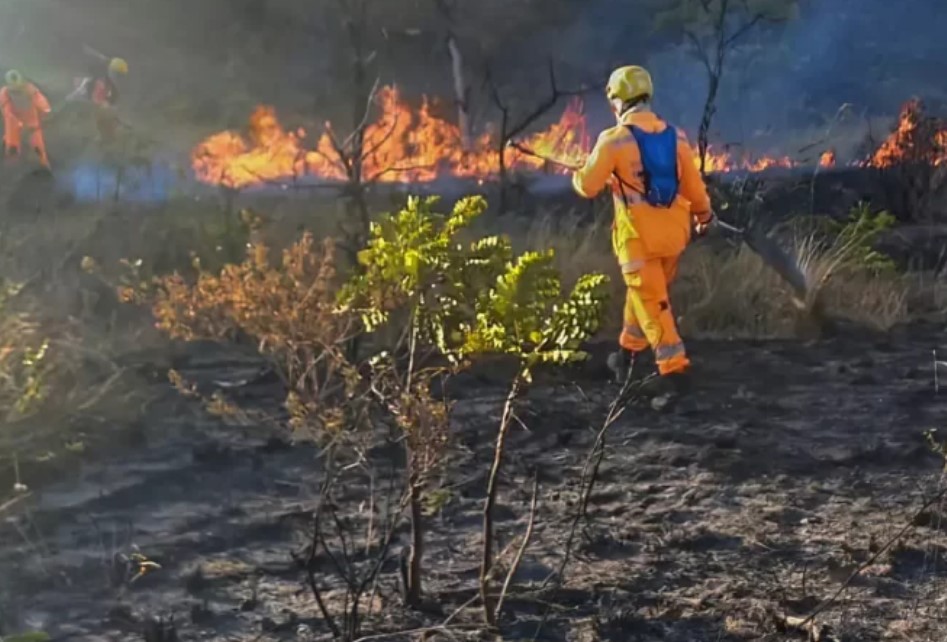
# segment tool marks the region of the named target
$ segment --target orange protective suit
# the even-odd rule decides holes
[[[690,364],[671,309],[668,289],[676,275],[679,258],[690,240],[692,220],[705,225],[711,220],[712,210],[705,184],[695,164],[693,152],[683,132],[678,129],[678,160],[679,192],[673,204],[667,209],[653,207],[645,201],[640,151],[628,126],[634,125],[647,132],[662,132],[668,124],[646,108],[634,108],[622,116],[620,124],[603,132],[583,168],[574,173],[573,186],[579,195],[592,199],[608,185],[612,188],[615,213],[612,242],[627,288],[623,329],[618,342],[625,349],[636,353],[650,347],[654,350],[659,372],[663,375],[685,371]]]
[[[5,157],[18,157],[21,150],[23,129],[31,130],[29,142],[44,167],[50,167],[42,129],[42,118],[51,112],[50,104],[44,95],[32,83],[26,83],[21,87],[16,88],[6,87],[0,88],[0,107],[4,122],[4,141]]]

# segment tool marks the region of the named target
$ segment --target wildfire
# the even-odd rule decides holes
[[[425,98],[418,110],[407,105],[394,87],[384,87],[377,95],[378,117],[364,128],[361,146],[361,180],[385,182],[428,182],[447,176],[485,180],[500,172],[500,153],[494,134],[488,130],[464,147],[458,127],[434,115],[431,103]],[[339,140],[328,122],[322,135],[307,144],[306,130],[288,131],[281,125],[272,107],[260,106],[252,114],[246,136],[229,130],[209,136],[192,151],[192,166],[199,181],[239,189],[250,186],[306,178],[339,181],[347,180],[354,147],[351,141]],[[864,165],[886,167],[919,155],[936,165],[947,162],[947,127],[937,120],[923,117],[919,101],[909,101],[901,111],[898,127]],[[592,146],[582,102],[574,98],[555,124],[522,140],[521,148],[569,166],[582,164]],[[773,168],[791,168],[797,165],[789,156],[753,157],[711,147],[707,150],[706,169],[709,173],[758,172]],[[569,170],[513,148],[502,151],[507,169],[563,173]],[[817,161],[822,168],[836,167],[835,150],[826,150]]]
[[[362,178],[367,181],[394,182],[429,182],[444,176],[485,179],[500,172],[499,152],[491,132],[484,133],[464,149],[460,131],[456,126],[433,115],[429,101],[425,98],[419,110],[413,110],[402,101],[396,88],[384,87],[378,95],[379,118],[365,127],[362,145]],[[247,138],[230,131],[214,134],[196,147],[192,154],[192,166],[199,181],[236,188],[309,176],[334,181],[344,180],[347,175],[345,158],[352,155],[352,147],[334,138],[331,123],[310,150],[305,147],[305,130],[286,131],[279,122],[273,108],[258,107],[251,117]],[[587,156],[590,145],[582,103],[576,99],[567,108],[559,120],[546,130],[528,137],[525,142],[542,155],[578,164]],[[505,152],[507,168],[543,170],[546,162],[509,148]],[[544,168],[555,173],[567,171],[560,166]]]
[[[233,132],[227,131],[216,134],[203,141],[192,153],[192,165],[197,177],[205,182],[239,188],[254,184],[281,180],[298,175],[305,165],[304,156],[300,142],[305,135],[305,131],[285,132],[279,123],[273,108],[260,105],[250,117],[248,140]]]
[[[759,172],[775,168],[791,168],[797,165],[790,157],[778,157],[766,156],[755,158],[749,156],[735,157],[728,151],[719,152],[710,146],[707,151],[705,166],[706,171],[710,173]],[[699,152],[695,148],[695,163],[700,166]]]
[[[901,163],[921,162],[936,166],[947,163],[947,124],[935,118],[925,116],[922,103],[916,98],[905,103],[900,112],[898,126],[872,156],[868,164],[873,167],[880,168],[890,167]]]

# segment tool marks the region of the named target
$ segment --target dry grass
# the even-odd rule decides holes
[[[707,241],[692,244],[683,257],[678,278],[672,289],[672,299],[684,335],[696,337],[742,338],[796,337],[817,299],[829,315],[850,320],[874,329],[885,330],[911,319],[911,301],[922,295],[937,304],[944,297],[931,295],[932,279],[889,273],[874,273],[853,264],[851,244],[826,242],[813,234],[797,236],[789,246],[806,276],[811,289],[808,301],[795,302],[789,288],[759,257],[745,246],[733,248]],[[581,224],[578,219],[554,220],[548,216],[537,219],[514,237],[524,249],[554,248],[566,283],[589,270],[604,272],[613,278],[614,294],[606,330],[612,333],[620,325],[624,291],[610,247],[609,230],[607,224]]]

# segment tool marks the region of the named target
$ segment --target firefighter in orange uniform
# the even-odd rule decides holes
[[[42,129],[42,119],[51,112],[49,102],[37,87],[24,79],[21,73],[12,69],[5,76],[6,85],[0,90],[0,110],[3,116],[4,126],[4,156],[9,159],[19,158],[22,148],[23,129],[30,129],[29,144],[44,168],[50,169],[49,161]]]
[[[118,79],[128,74],[129,68],[127,62],[121,58],[110,58],[104,72],[78,79],[75,91],[66,98],[68,102],[84,100],[93,103],[95,121],[101,142],[109,143],[114,139],[120,124],[116,112],[116,105],[119,98]]]
[[[582,197],[593,198],[607,187],[611,188],[614,203],[613,246],[627,289],[619,351],[609,356],[608,365],[620,382],[626,380],[636,355],[650,348],[654,351],[659,376],[655,386],[663,393],[675,394],[686,390],[690,363],[669,303],[669,286],[675,278],[679,259],[691,237],[692,224],[697,235],[704,235],[715,220],[707,190],[684,132],[668,124],[651,111],[650,102],[653,95],[652,79],[642,67],[630,66],[617,69],[608,80],[606,94],[618,124],[602,133],[585,165],[573,175],[573,187]]]

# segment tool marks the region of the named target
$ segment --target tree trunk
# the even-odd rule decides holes
[[[349,220],[357,222],[358,228],[349,243],[354,246],[351,250],[355,256],[367,240],[370,226],[370,215],[365,192],[364,178],[364,164],[365,132],[363,123],[371,91],[368,81],[368,55],[365,50],[366,8],[363,2],[357,2],[351,9],[348,26],[350,45],[353,57],[352,70],[352,79],[353,87],[351,107],[351,126],[353,131],[348,171],[350,205],[349,210]],[[357,266],[357,259],[353,264]]]
[[[422,567],[424,532],[421,485],[413,476],[409,481],[409,497],[411,536],[411,548],[408,562],[406,604],[411,607],[415,607],[420,604],[422,593]]]
[[[699,129],[698,138],[698,148],[700,160],[700,171],[702,175],[706,175],[706,161],[709,144],[709,132],[712,121],[716,111],[716,99],[719,89],[721,70],[718,69],[709,75],[709,83],[708,92],[704,107]]]
[[[499,187],[499,206],[498,210],[500,214],[505,214],[507,206],[507,194],[508,170],[506,160],[506,148],[508,141],[508,133],[509,117],[507,109],[503,109],[501,117],[500,138],[498,150],[499,158],[498,157],[499,167],[498,175]]]
[[[461,136],[462,151],[467,152],[471,149],[472,141],[472,136],[468,102],[469,92],[464,72],[463,57],[455,37],[451,33],[448,37],[448,47],[451,59],[455,98],[458,111],[458,124]]]

